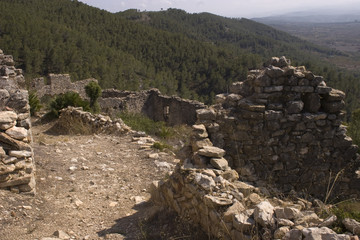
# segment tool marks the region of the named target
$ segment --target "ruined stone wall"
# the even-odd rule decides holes
[[[344,118],[344,93],[326,86],[323,78],[308,71],[303,67],[291,67],[289,61],[283,58],[272,58],[271,65],[263,70],[253,71],[244,82],[234,83],[230,90],[230,94],[222,94],[217,96],[218,104],[211,109],[198,111],[199,123],[203,123],[209,132],[211,141],[215,146],[225,149],[227,159],[232,167],[238,171],[241,179],[254,182],[262,181],[279,186],[285,193],[294,190],[325,199],[328,191],[328,184],[335,183],[331,198],[342,197],[360,196],[360,180],[356,172],[360,166],[357,152],[358,148],[346,134],[346,127],[340,124]]]
[[[98,134],[102,133],[107,134],[118,134],[120,135],[128,132],[131,130],[120,118],[113,120],[108,116],[106,116],[99,114],[92,114],[88,112],[82,110],[82,108],[70,107],[60,110],[60,115],[59,119],[55,125],[51,129],[47,130],[52,133],[59,134]]]
[[[33,151],[31,145],[32,137],[31,133],[30,110],[28,102],[28,91],[20,88],[25,83],[21,68],[16,70],[12,56],[3,54],[2,50],[0,50],[0,188],[10,189],[16,192],[20,192],[35,193],[35,179],[34,175],[35,169]]]
[[[299,239],[351,239],[352,234],[336,234],[331,228],[336,220],[336,216],[329,216],[325,219],[319,218],[318,213],[323,213],[324,205],[320,200],[309,201],[295,196],[287,196],[286,200],[280,199],[281,193],[273,193],[272,189],[260,184],[254,185],[238,180],[239,176],[237,172],[229,167],[224,155],[224,150],[213,146],[208,137],[208,133],[204,125],[193,125],[194,133],[191,139],[191,149],[192,159],[185,160],[182,164],[177,166],[173,174],[166,180],[153,183],[151,191],[153,201],[162,206],[166,206],[175,211],[184,219],[202,228],[204,232],[219,239],[230,239],[234,240],[245,239],[282,239],[286,240]],[[348,230],[356,234],[352,225]],[[355,221],[347,219],[348,223]]]
[[[135,113],[142,113],[156,121],[164,121],[171,125],[187,124],[192,125],[197,121],[196,110],[199,109],[205,108],[205,105],[199,102],[184,99],[174,96],[167,96],[161,95],[157,89],[153,89],[146,91],[135,92],[125,91],[120,91],[111,89],[109,90],[104,90],[101,99],[98,100],[102,110],[111,114],[115,112],[121,112],[123,111]]]
[[[46,96],[52,96],[65,93],[70,91],[79,93],[80,96],[84,99],[88,98],[85,92],[85,86],[93,81],[97,83],[97,80],[92,78],[78,81],[72,82],[69,74],[50,74],[46,80],[43,78],[39,78],[33,79],[30,88],[36,91],[39,98]]]

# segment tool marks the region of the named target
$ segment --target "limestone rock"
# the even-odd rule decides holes
[[[267,201],[263,201],[256,205],[254,213],[254,218],[257,223],[264,227],[270,226],[274,226],[275,224],[275,220],[273,215],[274,213],[274,207]]]
[[[212,109],[198,109],[197,111],[196,109],[197,116],[199,120],[216,120],[216,114],[214,110]]]
[[[58,231],[55,231],[53,235],[56,237],[60,238],[58,239],[66,240],[70,239],[70,236],[68,234],[61,230],[56,230]]]
[[[212,166],[216,168],[216,169],[225,170],[229,167],[228,165],[228,161],[226,159],[222,158],[211,158],[210,162]]]
[[[304,103],[304,110],[311,113],[315,113],[318,112],[321,106],[320,98],[319,94],[315,93],[314,93],[305,94],[305,95],[303,99]]]
[[[6,130],[16,125],[17,115],[15,112],[11,111],[1,111],[0,114],[0,129],[5,130]]]
[[[17,127],[15,126],[13,127],[8,129],[4,132],[7,134],[11,137],[18,140],[22,140],[28,136],[28,132],[25,128],[21,127]]]
[[[291,220],[278,218],[275,220],[277,220],[277,224],[280,226],[294,226],[294,224]]]
[[[274,234],[274,239],[282,239],[286,234],[286,233],[290,231],[290,228],[288,227],[281,227],[275,231]]]
[[[251,185],[244,182],[239,181],[235,181],[233,184],[237,187],[236,188],[246,196],[249,196],[255,189],[255,187]]]
[[[347,230],[348,230],[354,234],[359,235],[360,235],[360,223],[353,219],[347,218],[345,218],[342,223],[343,223]]]
[[[233,219],[233,224],[235,228],[241,232],[250,232],[254,227],[255,229],[255,223],[254,219],[253,219],[247,215],[242,213],[238,214],[236,214]]]
[[[193,152],[195,152],[202,148],[204,148],[206,146],[213,146],[212,142],[207,138],[204,138],[204,139],[192,142],[192,148]]]
[[[199,150],[198,153],[203,156],[214,158],[222,158],[225,154],[225,150],[222,149],[217,147],[209,146],[204,146],[204,148]]]
[[[220,206],[227,206],[232,204],[233,202],[233,201],[227,198],[218,197],[210,195],[205,195],[204,197],[204,201],[207,206],[212,208],[216,208]]]
[[[332,230],[326,227],[317,228],[315,227],[313,228],[306,228],[302,230],[303,236],[305,237],[304,240],[322,239],[325,240],[339,239],[336,233]]]
[[[25,143],[14,139],[8,136],[7,134],[0,132],[0,142],[1,142],[3,147],[5,148],[17,150],[24,150],[31,151],[31,146]]]
[[[193,125],[192,128],[194,132],[196,135],[196,137],[201,138],[207,138],[208,136],[208,134],[204,125],[202,124],[198,125]]]
[[[15,157],[18,158],[23,158],[30,157],[32,156],[32,152],[28,151],[16,151],[14,150],[9,152],[9,156]]]
[[[232,206],[227,209],[223,216],[224,220],[227,222],[233,221],[232,220],[234,215],[239,214],[243,211],[244,211],[245,209],[244,205],[240,202],[239,201],[235,201],[235,202]]]
[[[194,178],[195,182],[199,185],[204,189],[206,190],[210,190],[214,187],[216,186],[214,179],[211,177],[200,173],[196,173]]]
[[[295,224],[297,225],[301,225],[305,227],[309,227],[317,226],[323,222],[316,214],[317,213],[311,212],[302,212],[303,216],[296,219]]]
[[[225,179],[231,182],[235,180],[239,179],[239,175],[238,174],[235,170],[231,169],[232,170],[227,170],[221,173],[220,175]]]
[[[337,219],[336,215],[333,215],[324,220],[325,221],[318,226],[322,227],[331,227],[337,220]]]
[[[293,229],[288,232],[287,232],[283,238],[283,240],[302,240],[302,231],[297,229]]]
[[[327,96],[325,96],[325,99],[330,102],[337,101],[341,101],[345,99],[345,93],[339,90],[335,89],[331,89],[331,90]]]
[[[286,109],[288,113],[292,114],[296,113],[300,113],[303,110],[304,104],[302,101],[290,101],[292,102],[288,102],[287,107]]]
[[[299,214],[301,212],[298,209],[289,207],[284,207],[286,208],[275,208],[275,213],[277,218],[279,218],[291,220],[295,219]]]

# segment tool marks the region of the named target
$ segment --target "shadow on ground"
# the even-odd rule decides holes
[[[182,221],[175,212],[172,212],[158,206],[154,206],[151,202],[145,202],[141,204],[135,205],[133,209],[138,210],[135,214],[118,219],[112,227],[98,232],[98,236],[107,239],[112,235],[119,234],[128,240],[132,239],[161,240],[181,239],[194,240],[209,240],[210,238],[201,230],[190,223]]]

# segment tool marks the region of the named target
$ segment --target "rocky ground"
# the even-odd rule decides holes
[[[150,203],[149,187],[154,180],[164,179],[178,161],[173,154],[161,152],[149,148],[149,138],[136,138],[131,133],[123,136],[105,135],[51,135],[46,132],[52,124],[33,124],[34,150],[36,165],[37,192],[35,196],[23,195],[0,189],[0,240],[16,240],[37,239],[41,240],[60,239],[207,239],[206,235],[190,225],[180,222],[176,215]]]

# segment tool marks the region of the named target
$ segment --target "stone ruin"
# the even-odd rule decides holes
[[[317,197],[325,201],[339,197],[347,199],[360,196],[359,161],[358,148],[346,134],[346,128],[340,124],[343,118],[344,93],[326,86],[322,77],[316,76],[302,67],[292,67],[289,60],[282,58],[273,58],[269,67],[262,70],[252,71],[245,81],[233,84],[229,94],[216,95],[217,104],[209,108],[197,110],[198,122],[193,127],[193,134],[188,156],[167,180],[154,182],[152,192],[153,201],[167,206],[192,223],[200,225],[205,232],[220,239],[355,239],[353,235],[360,234],[360,223],[346,218],[343,222],[349,234],[336,234],[331,228],[336,220],[335,214],[325,219],[318,217],[328,208],[323,202],[312,197]]]
[[[32,80],[30,87],[31,90],[36,91],[38,97],[41,98],[45,96],[53,96],[66,93],[71,91],[78,93],[84,99],[88,99],[85,90],[85,86],[92,82],[99,82],[93,78],[72,82],[69,74],[49,74],[47,78],[37,78]]]
[[[35,194],[35,176],[34,178],[35,169],[33,151],[31,145],[32,137],[31,133],[30,108],[28,101],[28,91],[23,89],[25,81],[21,69],[16,69],[12,56],[8,55],[4,55],[2,50],[0,50],[0,160],[0,188],[4,189],[9,189],[15,192],[23,192],[31,194]]]
[[[197,119],[196,110],[205,108],[205,105],[201,102],[184,99],[174,96],[166,96],[161,94],[159,90],[153,89],[138,92],[128,91],[122,91],[111,89],[103,90],[102,96],[99,101],[102,111],[106,112],[111,115],[118,112],[142,113],[155,121],[162,121],[167,123],[172,126],[176,125],[185,124],[191,125],[195,123]]]

